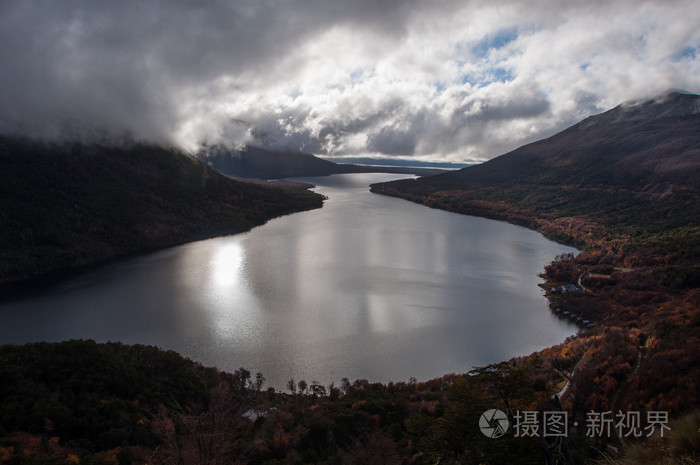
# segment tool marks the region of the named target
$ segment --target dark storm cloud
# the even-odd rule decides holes
[[[387,126],[380,129],[377,133],[371,134],[368,143],[368,150],[388,155],[398,155],[409,156],[414,155],[417,143],[417,134],[409,130],[392,126]]]
[[[3,2],[0,8],[0,85],[2,89],[0,114],[3,130],[61,131],[71,127],[129,131],[143,137],[166,138],[185,115],[180,114],[182,100],[203,94],[218,80],[234,79],[228,91],[235,90],[236,78],[255,79],[258,74],[263,78],[309,37],[336,23],[381,24],[390,32],[401,28],[401,6],[392,1],[333,2],[215,1],[72,1],[29,0]]]
[[[100,0],[9,0],[0,3],[0,132],[19,132],[50,137],[82,137],[129,136],[193,148],[203,142],[245,143],[255,140],[278,146],[321,153],[406,155],[458,159],[490,157],[627,99],[673,87],[697,91],[700,86],[698,56],[690,52],[700,46],[700,32],[688,14],[693,0],[596,2],[577,0],[564,5],[553,0],[518,1],[318,0],[126,0],[117,2]]]

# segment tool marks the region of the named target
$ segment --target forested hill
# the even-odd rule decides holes
[[[4,137],[0,142],[0,284],[86,265],[130,253],[146,251],[224,234],[241,232],[281,215],[322,206],[322,196],[301,188],[276,188],[235,181],[213,171],[191,156],[170,149],[134,143],[104,145],[77,143],[51,144],[23,139]]]

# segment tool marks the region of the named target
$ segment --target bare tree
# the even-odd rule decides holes
[[[194,413],[185,413],[184,409],[178,407],[179,413],[170,412],[162,405],[157,414],[153,416],[151,425],[155,434],[164,442],[154,453],[154,458],[157,463],[177,465],[217,465],[230,463],[231,422],[235,414],[232,408],[233,403],[230,394],[220,388],[210,390],[210,403],[208,409],[198,414]]]
[[[346,395],[349,391],[351,387],[351,383],[347,377],[343,377],[341,381],[341,385],[340,388],[343,394]]]
[[[260,392],[265,381],[265,379],[262,373],[261,372],[257,372],[255,376],[254,387],[257,392]]]
[[[297,391],[297,386],[295,381],[294,378],[292,378],[287,382],[286,386],[287,388],[291,393],[291,394],[295,395]]]

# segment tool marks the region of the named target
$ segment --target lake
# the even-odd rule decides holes
[[[561,342],[577,328],[552,314],[538,285],[543,267],[558,254],[577,250],[548,240],[538,233],[506,223],[436,210],[395,198],[369,193],[369,183],[398,179],[406,175],[350,174],[301,180],[317,185],[315,190],[329,197],[323,208],[282,217],[246,233],[197,242],[114,263],[67,280],[33,297],[0,303],[0,344],[74,339],[149,344],[176,351],[193,360],[229,371],[242,367],[263,373],[269,385],[283,390],[287,379],[339,383],[342,378],[382,381],[425,380],[522,355]]]

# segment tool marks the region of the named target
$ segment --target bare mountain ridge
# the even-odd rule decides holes
[[[700,112],[700,102],[697,95],[687,92],[674,90],[651,99],[632,100],[621,104],[616,107],[601,114],[592,116],[583,120],[580,124],[581,127],[586,127],[590,125],[603,124],[608,124],[663,117],[683,116],[696,114]]]
[[[445,174],[414,180],[403,180],[372,185],[372,192],[400,197],[429,206],[459,213],[509,221],[540,231],[548,237],[583,247],[587,246],[613,250],[620,255],[659,256],[665,254],[665,263],[676,267],[673,272],[685,286],[700,281],[700,271],[697,267],[700,248],[700,114],[697,110],[700,96],[686,93],[671,92],[661,97],[619,106],[607,112],[590,117],[551,137],[522,147],[487,162]]]
[[[680,185],[700,190],[700,96],[674,91],[654,99],[625,103],[601,114],[592,116],[549,138],[529,144],[482,164],[422,180],[425,184],[447,186],[511,183],[586,186],[611,186],[641,191],[656,190],[665,185]]]

